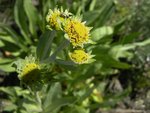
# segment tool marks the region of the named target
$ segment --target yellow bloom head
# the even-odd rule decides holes
[[[25,60],[19,60],[16,62],[15,63],[17,66],[17,71],[19,74],[18,76],[20,80],[24,83],[28,84],[28,85],[37,82],[40,77],[40,67],[38,63],[36,61],[34,57],[30,56],[28,57],[26,57]]]
[[[71,53],[69,53],[69,56],[72,61],[78,64],[81,64],[88,63],[89,59],[93,57],[88,53],[87,53],[82,49],[77,49],[79,50],[75,50]]]
[[[49,11],[46,17],[46,21],[48,22],[48,26],[50,29],[61,30],[62,28],[61,29],[61,24],[64,19],[64,18],[61,17],[60,14],[61,16],[61,11],[57,9],[53,9],[55,10],[53,12],[50,8]]]
[[[64,28],[64,30],[68,36],[69,39],[73,46],[74,47],[80,46],[82,47],[85,42],[86,44],[89,40],[89,34],[90,28],[85,26],[85,23],[80,21],[80,19],[74,18],[69,20],[68,20],[65,25]]]
[[[20,78],[23,82],[28,83],[36,82],[38,79],[40,75],[39,76],[40,72],[39,65],[35,63],[29,63],[24,66],[26,67],[23,67],[22,72],[20,75]]]

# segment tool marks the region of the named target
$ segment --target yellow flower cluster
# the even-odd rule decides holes
[[[92,57],[90,54],[85,52],[83,48],[86,43],[90,42],[90,32],[91,28],[86,26],[84,21],[83,23],[80,18],[75,16],[74,16],[66,10],[64,12],[61,8],[61,12],[59,9],[54,9],[54,11],[53,11],[50,9],[47,16],[46,15],[46,19],[48,23],[48,28],[55,30],[62,30],[65,34],[66,37],[70,42],[71,43],[74,50],[73,52],[69,53],[69,56],[72,61],[78,64],[88,63],[89,59],[93,58]]]
[[[75,16],[74,16],[69,12],[67,10],[63,11],[62,9],[60,10],[56,8],[54,11],[50,9],[46,17],[46,20],[48,24],[47,27],[51,30],[59,30],[64,32],[65,34],[65,38],[67,38],[71,44],[73,46],[71,46],[73,50],[72,52],[69,52],[69,56],[72,61],[77,64],[91,63],[93,55],[90,53],[85,52],[84,45],[85,44],[89,42],[90,42],[90,28],[85,25],[85,22],[82,22],[81,19]],[[43,77],[39,75],[42,73],[43,75],[43,67],[44,65],[38,63],[36,58],[32,56],[28,56],[30,57],[26,57],[23,61],[23,58],[21,61],[21,59],[14,63],[15,64],[17,64],[17,71],[19,74],[18,76],[20,80],[24,83],[28,85],[33,85],[36,83],[40,83],[44,81],[41,81]]]

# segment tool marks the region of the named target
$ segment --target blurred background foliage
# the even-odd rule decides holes
[[[120,109],[124,110],[128,109],[141,110],[150,110],[150,90],[149,92],[150,85],[150,49],[150,27],[149,23],[150,17],[150,1],[146,0],[1,0],[0,3],[0,85],[1,83],[0,92],[0,111],[6,113],[75,113],[98,113]],[[17,74],[12,66],[12,62],[31,54],[36,55],[40,55],[41,59],[48,57],[49,55],[57,50],[57,46],[62,44],[64,34],[60,33],[53,35],[53,32],[47,31],[45,18],[49,8],[53,9],[56,7],[63,7],[63,9],[69,9],[69,11],[76,15],[82,15],[83,20],[86,21],[86,25],[94,28],[91,31],[91,39],[97,43],[93,45],[87,45],[87,50],[92,52],[95,56],[96,61],[90,64],[74,66],[68,62],[67,48],[63,48],[57,52],[57,56],[54,63],[48,62],[50,68],[49,71],[49,83],[45,85],[43,84],[42,89],[38,92],[36,94],[25,87],[20,85]],[[53,43],[48,41],[52,38],[54,38]],[[46,50],[48,46],[50,49]]]

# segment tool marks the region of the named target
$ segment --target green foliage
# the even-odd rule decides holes
[[[50,32],[48,31],[44,33],[40,38],[39,43],[37,47],[36,54],[37,52],[37,58],[38,56],[39,60],[43,60],[49,56],[50,55],[52,42],[54,38],[55,32],[54,31]]]
[[[32,87],[28,87],[20,86],[0,87],[0,91],[2,96],[0,99],[3,102],[2,107],[2,111],[18,113],[91,113],[96,112],[99,108],[110,109],[114,107],[121,101],[135,90],[134,88],[140,88],[149,87],[148,79],[149,81],[149,70],[144,78],[142,74],[144,70],[140,70],[140,74],[136,72],[136,63],[139,64],[145,60],[138,60],[144,57],[149,58],[149,52],[150,39],[146,38],[139,42],[136,38],[140,37],[141,33],[136,31],[132,32],[125,32],[125,27],[130,15],[126,10],[122,9],[121,10],[122,15],[115,12],[120,4],[113,0],[77,0],[73,1],[63,0],[65,1],[58,0],[54,1],[50,0],[42,0],[37,2],[37,5],[33,4],[31,0],[16,0],[14,6],[14,17],[15,27],[0,22],[0,48],[4,51],[2,56],[0,59],[0,70],[7,72],[13,72],[16,70],[11,66],[14,61],[21,58],[25,58],[25,56],[32,55],[36,58],[41,67],[41,76],[45,78],[40,84]],[[82,15],[84,21],[86,21],[86,25],[93,27],[90,33],[90,36],[93,43],[92,45],[88,44],[85,46],[88,52],[92,51],[95,60],[96,61],[88,64],[78,65],[69,60],[68,53],[72,49],[68,40],[64,38],[64,33],[57,31],[51,31],[46,28],[46,17],[49,8],[53,9],[57,7],[69,8],[69,12],[77,15]],[[124,88],[121,79],[124,71],[132,72],[134,71],[133,76],[129,73],[126,74],[132,76],[132,80],[136,82],[132,87],[130,79],[128,83]],[[140,48],[147,48],[145,54],[140,53]],[[118,23],[118,19],[114,18],[115,15],[121,19]],[[38,87],[40,88],[33,88]]]

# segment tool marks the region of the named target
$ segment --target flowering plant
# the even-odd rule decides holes
[[[0,45],[4,51],[4,56],[0,61],[0,69],[14,72],[15,68],[19,79],[16,83],[14,79],[10,81],[15,83],[19,86],[5,87],[0,88],[0,91],[7,94],[7,98],[4,94],[4,96],[8,101],[5,105],[5,100],[2,100],[2,110],[4,107],[4,111],[8,111],[18,113],[89,113],[98,112],[102,110],[109,110],[109,109],[117,106],[119,102],[131,92],[132,88],[127,86],[124,87],[124,73],[127,70],[131,72],[134,67],[132,63],[134,56],[133,50],[140,47],[150,44],[150,40],[143,40],[145,41],[130,43],[139,35],[135,34],[125,34],[123,28],[125,29],[124,23],[126,18],[120,21],[119,17],[114,22],[114,15],[117,2],[113,0],[94,0],[77,0],[71,2],[70,0],[60,0],[55,1],[47,0],[43,0],[34,5],[30,0],[16,0],[14,9],[15,27],[11,26],[0,25],[4,34],[0,34],[0,38],[2,41]],[[64,8],[69,7],[69,10],[64,10],[61,8],[55,8],[60,2]],[[9,47],[6,45],[9,43]],[[9,66],[13,64],[13,67]]]

